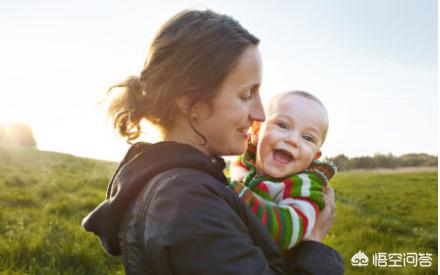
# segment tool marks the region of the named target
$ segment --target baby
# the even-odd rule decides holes
[[[321,155],[320,149],[325,140],[328,128],[328,116],[325,107],[315,96],[303,91],[291,91],[275,96],[271,101],[268,107],[266,121],[260,125],[254,124],[246,153],[230,165],[230,182],[229,187],[239,195],[266,227],[280,248],[284,250],[293,247],[305,238],[310,235],[320,210],[324,209],[324,190],[330,179],[336,174],[336,168],[333,163],[327,161],[321,162],[317,160]]]

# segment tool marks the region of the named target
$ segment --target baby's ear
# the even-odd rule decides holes
[[[258,142],[258,138],[260,130],[261,124],[259,121],[254,121],[252,126],[251,135],[251,144],[254,144],[252,145],[257,146]]]
[[[315,155],[313,159],[314,160],[316,160],[320,158],[322,154],[321,150],[320,152],[319,150]]]

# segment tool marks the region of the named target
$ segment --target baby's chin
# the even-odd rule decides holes
[[[263,171],[264,175],[274,178],[278,179],[295,174],[295,172],[285,171],[271,167],[267,167],[265,170],[263,166]]]
[[[258,161],[257,157],[256,168],[259,174],[273,178],[278,179],[279,179],[287,177],[297,173],[297,171],[294,171],[293,167],[285,167],[287,166],[282,167],[275,165],[270,161],[266,159],[267,160]]]

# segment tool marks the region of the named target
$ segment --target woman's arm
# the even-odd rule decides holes
[[[140,240],[134,246],[139,246],[140,250],[132,257],[141,257],[140,263],[150,263],[153,271],[158,274],[286,274],[286,263],[272,238],[261,223],[244,203],[233,193],[225,188],[221,183],[206,175],[190,169],[178,169],[188,171],[183,174],[177,174],[170,169],[169,178],[156,183],[157,188],[145,196],[139,207],[143,211],[136,211],[138,217],[126,224],[143,224],[141,229],[136,226],[133,230],[142,232]],[[334,270],[343,263],[336,256],[337,252],[318,242],[306,241],[289,251],[295,254],[294,261],[288,256],[287,261],[289,274],[321,274],[313,272],[320,268],[330,268]],[[130,265],[131,259],[124,259]],[[127,237],[129,242],[133,238]],[[148,197],[152,198],[150,203]]]
[[[249,212],[249,216],[244,215],[244,206],[236,196],[226,189],[224,185],[206,174],[187,169],[181,169],[187,172],[181,172],[175,176],[161,182],[157,188],[148,207],[145,223],[145,234],[144,238],[147,255],[151,255],[151,260],[157,273],[161,274],[171,266],[172,273],[179,274],[285,274],[284,259],[262,225]],[[251,234],[256,230],[258,234]]]
[[[286,261],[288,268],[288,274],[310,274],[337,275],[344,274],[344,269],[343,260],[340,254],[330,247],[323,244],[322,242],[329,230],[334,220],[335,214],[335,198],[333,189],[329,186],[325,192],[325,200],[326,206],[322,211],[312,231],[312,234],[297,246],[285,252]]]

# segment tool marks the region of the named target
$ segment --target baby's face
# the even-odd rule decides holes
[[[262,124],[260,131],[257,149],[256,166],[258,171],[275,178],[280,178],[297,173],[307,168],[313,160],[319,158],[321,154],[320,149],[328,123],[326,112],[320,104],[313,100],[297,95],[287,95],[273,103],[268,115],[266,122]]]

